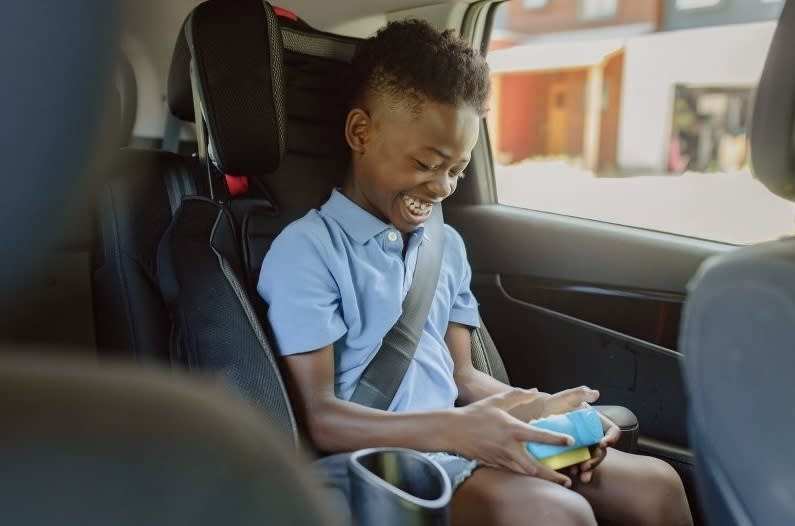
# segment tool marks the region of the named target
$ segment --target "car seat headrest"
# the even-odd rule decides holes
[[[127,146],[131,139],[137,113],[137,103],[138,99],[136,78],[133,67],[126,53],[120,50],[114,63],[112,97],[112,105],[110,109],[113,115],[108,117],[114,119],[118,136],[119,147]]]
[[[779,22],[773,37],[757,92],[751,130],[752,162],[756,176],[774,193],[786,199],[795,201],[795,65],[791,53],[795,46],[795,2],[789,0],[783,8]]]
[[[185,23],[184,23],[178,34],[171,60],[167,84],[167,103],[171,113],[183,122],[194,122],[194,110],[190,76],[190,53],[185,35]]]
[[[284,152],[286,140],[286,115],[283,79],[283,54],[281,34],[277,18],[269,4],[260,0],[210,0],[196,7],[185,22],[185,35],[191,58],[192,78],[195,83],[194,87],[208,132],[209,144],[215,163],[222,173],[241,175],[259,175],[273,171],[278,167]]]

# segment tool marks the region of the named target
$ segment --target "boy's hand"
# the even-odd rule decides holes
[[[544,395],[535,390],[514,389],[487,398],[458,409],[458,413],[461,417],[452,432],[456,446],[454,451],[466,457],[479,460],[485,464],[544,479],[570,487],[572,482],[569,477],[545,467],[533,458],[526,449],[525,443],[529,441],[558,445],[570,445],[573,439],[567,435],[539,429],[525,423],[509,414],[509,410],[519,405],[531,403]]]
[[[600,413],[600,418],[605,429],[605,435],[598,445],[591,447],[591,459],[571,468],[569,473],[573,476],[579,476],[580,483],[590,483],[593,475],[593,471],[604,459],[607,453],[607,448],[615,445],[621,437],[621,431],[617,425]]]
[[[522,403],[512,408],[510,413],[517,418],[523,421],[528,421],[556,414],[561,414],[581,408],[586,404],[595,402],[599,398],[600,392],[585,386],[575,387],[554,394],[540,393],[537,398],[531,401]]]

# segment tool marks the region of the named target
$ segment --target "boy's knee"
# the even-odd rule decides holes
[[[541,495],[537,495],[533,504],[528,503],[527,493],[523,498],[514,499],[510,502],[502,501],[500,509],[494,509],[495,524],[516,526],[523,525],[551,524],[565,526],[593,526],[597,524],[592,508],[585,498],[574,492],[561,487],[554,487]]]
[[[682,482],[678,474],[667,462],[654,458],[649,458],[647,467],[644,473],[647,487],[645,491],[639,493],[636,507],[648,517],[657,518],[664,518],[664,524],[687,524],[691,523],[689,507]]]
[[[557,498],[550,500],[546,505],[546,511],[551,520],[544,522],[548,524],[559,524],[583,526],[591,526],[597,524],[592,507],[584,497],[570,490],[558,492]]]
[[[657,492],[649,492],[653,495],[656,494],[657,500],[661,501],[661,505],[669,502],[673,499],[681,499],[684,495],[684,488],[681,480],[678,474],[670,464],[658,459],[649,459],[650,463],[650,467],[648,471],[648,475]]]

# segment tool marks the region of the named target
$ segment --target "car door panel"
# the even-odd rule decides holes
[[[535,387],[552,392],[585,383],[601,391],[600,403],[622,405],[634,411],[640,422],[639,452],[663,458],[676,467],[692,497],[692,456],[688,448],[684,393],[677,342],[680,316],[689,281],[705,258],[732,248],[718,243],[495,204],[475,205],[455,203],[445,208],[445,218],[464,238],[473,272],[472,288],[480,304],[481,314],[496,343],[514,386]]]

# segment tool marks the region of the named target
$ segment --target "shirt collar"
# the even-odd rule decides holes
[[[361,244],[392,227],[371,214],[352,201],[338,190],[334,189],[329,200],[320,208],[320,213],[335,220],[350,237]],[[419,226],[412,234],[422,235],[424,231],[424,226]]]

